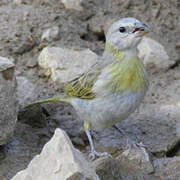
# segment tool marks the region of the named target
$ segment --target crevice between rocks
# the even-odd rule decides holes
[[[171,65],[168,69],[169,70],[174,69],[179,66],[180,62],[180,58],[179,60],[175,61],[175,63]]]
[[[180,151],[180,138],[177,142],[177,144],[176,142],[174,146],[172,146],[172,148],[167,151],[166,154],[167,157],[172,157],[176,156],[177,152]]]
[[[83,40],[89,41],[93,41],[98,40],[96,41],[101,41],[105,42],[105,34],[102,32],[96,33],[89,31],[90,32],[81,35],[80,38]]]

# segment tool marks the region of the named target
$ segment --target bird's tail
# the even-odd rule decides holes
[[[23,107],[25,108],[29,108],[35,105],[47,103],[54,102],[66,102],[71,104],[70,101],[70,100],[66,95],[62,95],[60,96],[56,96],[49,98],[41,100],[39,100],[25,106]]]

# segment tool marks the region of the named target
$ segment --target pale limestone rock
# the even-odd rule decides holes
[[[54,26],[46,30],[45,31],[42,35],[41,40],[44,41],[48,41],[57,40],[59,37],[59,27],[58,26]]]
[[[99,178],[96,174],[95,172],[90,166],[83,156],[78,150],[74,148],[69,138],[66,133],[62,130],[58,129],[56,129],[55,133],[51,140],[45,145],[40,155],[37,155],[30,163],[27,169],[21,171],[15,175],[12,179],[13,180],[87,180],[85,179],[92,180],[99,180]]]
[[[13,135],[13,133],[17,118],[17,108],[16,89],[16,80],[14,72],[14,68],[15,68],[13,63],[12,60],[8,59],[4,57],[0,57],[0,103],[0,145],[6,144],[10,139]]]
[[[13,0],[13,2],[11,2],[15,5],[20,5],[25,4],[29,1],[27,0]]]
[[[180,118],[179,120],[180,114],[180,101],[176,101],[176,102],[169,104],[162,104],[158,107],[160,108],[157,108],[157,112],[155,113],[158,113],[160,115],[165,116],[170,118],[172,122],[171,123],[175,125],[176,133],[174,132],[171,133],[174,133],[174,140],[179,139],[176,141],[180,140]],[[176,137],[175,135],[176,134]]]
[[[103,180],[136,180],[134,179],[141,180],[155,180],[153,176],[149,175],[147,171],[146,166],[144,168],[143,164],[140,168],[140,163],[135,162],[124,158],[118,157],[114,158],[107,156],[103,156],[105,157],[101,157],[92,162],[92,165],[99,177]]]
[[[169,67],[173,64],[174,64],[174,61],[170,60],[169,57],[166,52],[164,48],[161,44],[154,40],[150,38],[146,37],[144,37],[138,46],[139,53],[139,57],[143,60],[143,62],[148,69],[154,68],[159,69],[165,69]]]
[[[155,162],[156,168],[156,178],[159,180],[179,180],[180,178],[180,157],[176,156],[175,156],[171,158],[160,158],[162,159],[158,158]]]
[[[61,0],[65,7],[65,8],[70,9],[79,10],[77,11],[82,11],[83,10],[83,6],[82,8],[81,4],[83,0]]]
[[[123,159],[126,161],[132,162],[137,165],[135,166],[145,171],[148,173],[150,173],[154,172],[154,167],[151,156],[147,150],[143,147],[139,147],[139,149],[138,150],[133,147],[132,146],[131,150],[129,149],[125,150],[121,155],[120,157],[119,155],[120,160],[124,160]]]
[[[13,4],[18,5],[22,4],[23,2],[23,0],[13,0]]]
[[[5,57],[0,56],[0,71],[2,71],[6,70],[10,68],[13,68],[14,66],[13,59],[11,59],[11,60]]]
[[[73,79],[83,73],[91,67],[97,60],[97,55],[88,49],[77,51],[69,49],[53,47],[47,47],[42,50],[42,51],[39,56],[38,61],[40,67],[44,69],[44,71],[45,75],[51,78],[53,82],[60,83],[65,83]]]

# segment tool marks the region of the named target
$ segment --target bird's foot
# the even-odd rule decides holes
[[[128,146],[129,148],[129,152],[131,152],[133,146],[138,152],[138,149],[143,148],[145,148],[145,145],[142,144],[142,142],[138,143],[135,142],[129,138],[126,134],[123,129],[122,129],[116,125],[112,126],[117,130],[125,137],[126,137]]]
[[[87,130],[85,131],[89,141],[91,149],[91,153],[89,155],[89,159],[93,160],[97,157],[108,156],[106,155],[110,156],[112,155],[110,155],[106,152],[100,153],[95,150],[94,144],[89,130]]]
[[[100,153],[94,150],[90,152],[92,153],[89,154],[89,159],[94,160],[96,157],[109,156],[111,157],[111,155],[106,152]]]
[[[122,129],[116,125],[112,126],[117,130],[125,137],[126,137],[127,141],[127,144],[128,148],[125,152],[124,150],[124,155],[127,156],[129,155],[130,156],[134,158],[136,156],[140,162],[144,161],[148,161],[149,157],[149,155],[146,149],[146,146],[141,143],[143,142],[137,143],[135,142],[129,138],[123,130],[124,129]]]
[[[136,148],[134,149],[138,152],[140,152],[141,148],[146,148],[146,147],[142,142],[138,143],[137,143],[132,140],[128,138],[127,141],[129,152],[131,152],[132,148]]]
[[[129,139],[127,140],[128,142],[128,153],[129,155],[132,151],[133,148],[134,150],[138,156],[139,162],[141,162],[144,160],[142,159],[147,159],[147,154],[146,147],[142,142],[138,143],[135,142]]]

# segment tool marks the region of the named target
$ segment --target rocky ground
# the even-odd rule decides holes
[[[26,168],[30,161],[36,154],[40,153],[45,143],[51,138],[55,128],[59,127],[67,132],[75,146],[79,149],[86,155],[89,147],[86,139],[79,131],[81,125],[77,120],[78,118],[71,106],[63,104],[50,104],[34,107],[23,111],[22,106],[34,100],[51,96],[62,92],[64,83],[56,83],[38,65],[38,58],[43,48],[52,46],[77,50],[88,48],[96,54],[101,55],[103,51],[105,39],[104,33],[111,22],[122,17],[133,16],[147,23],[151,27],[151,32],[148,36],[163,45],[169,57],[165,64],[161,66],[154,62],[155,66],[148,66],[147,69],[149,73],[150,87],[146,97],[138,111],[133,114],[126,120],[117,126],[121,126],[132,139],[143,142],[152,154],[155,168],[155,173],[150,177],[145,177],[145,179],[157,179],[178,180],[180,169],[179,163],[180,147],[180,82],[179,64],[180,60],[180,2],[177,0],[169,0],[165,1],[161,0],[144,1],[128,0],[95,0],[79,1],[72,5],[73,1],[69,4],[65,1],[53,0],[0,0],[0,55],[14,60],[15,66],[15,75],[17,79],[17,98],[19,102],[19,113],[14,135],[11,141],[0,148],[0,180],[10,179],[19,171]],[[114,159],[123,150],[126,142],[117,132],[110,128],[100,133],[96,134],[96,144],[99,150],[105,149],[113,154]],[[105,168],[96,171],[102,179],[108,179],[108,176],[101,176],[100,172],[106,172],[107,166],[103,167]],[[111,162],[111,160],[106,159],[105,162]],[[118,167],[123,167],[121,163]]]

